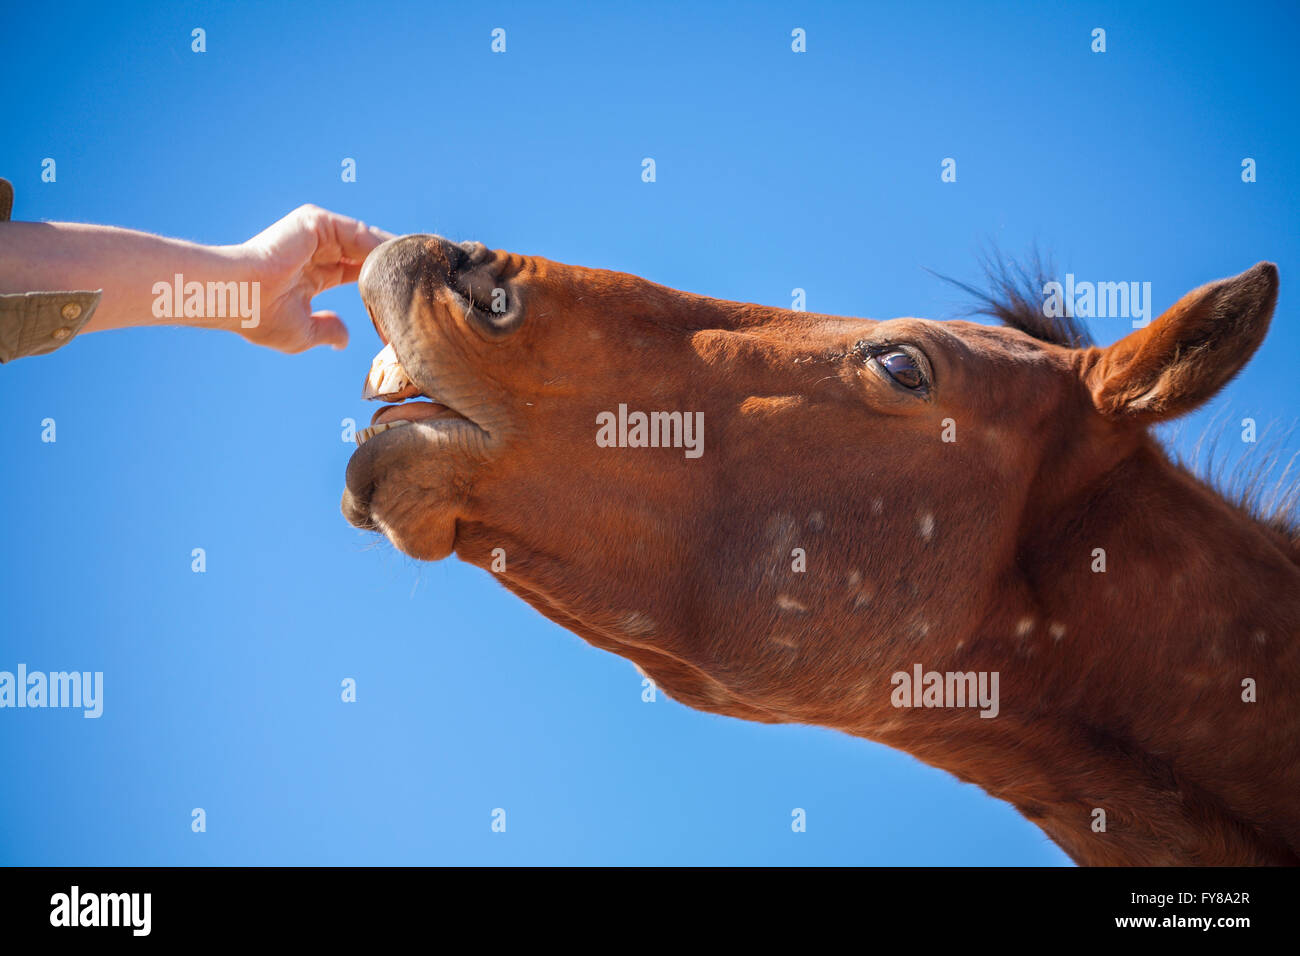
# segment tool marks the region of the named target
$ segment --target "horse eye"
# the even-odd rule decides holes
[[[897,350],[877,355],[877,361],[894,380],[904,387],[911,389],[916,389],[924,385],[924,374],[913,357],[906,352]]]

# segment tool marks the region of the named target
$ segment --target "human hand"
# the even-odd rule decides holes
[[[256,326],[246,328],[239,322],[231,328],[249,341],[292,354],[326,343],[339,350],[347,346],[348,330],[338,315],[331,311],[312,311],[311,298],[329,288],[357,280],[367,254],[392,235],[382,230],[313,205],[302,206],[232,250],[256,281],[260,282],[260,313]]]

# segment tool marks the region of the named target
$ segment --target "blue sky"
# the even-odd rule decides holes
[[[302,202],[315,202],[398,232],[428,231],[579,264],[620,269],[690,291],[786,307],[799,286],[813,312],[954,317],[964,303],[922,267],[973,281],[981,243],[1019,254],[1037,243],[1081,279],[1151,281],[1157,312],[1189,289],[1270,258],[1281,266],[1282,292],[1273,328],[1258,357],[1220,398],[1183,427],[1191,438],[1214,415],[1291,426],[1300,396],[1292,264],[1300,261],[1295,173],[1296,15],[1293,5],[1057,4],[470,5],[364,4],[21,5],[0,13],[0,173],[16,184],[15,218],[106,222],[219,244],[245,239]],[[424,566],[348,525],[337,510],[350,446],[340,440],[342,418],[369,418],[359,390],[378,343],[352,286],[316,300],[351,321],[350,348],[284,357],[214,331],[147,329],[84,336],[54,355],[0,368],[0,499],[9,505],[0,546],[0,668],[104,671],[104,717],[91,721],[67,711],[0,710],[0,862],[29,864],[624,863],[1064,865],[1064,854],[1010,808],[900,753],[818,728],[762,726],[641,700],[637,671],[545,620],[480,571],[453,561]],[[1098,340],[1118,339],[1127,321],[1095,320]],[[342,678],[357,680],[358,703],[339,702]],[[507,29],[507,53],[489,52],[492,28]],[[942,158],[957,159],[957,183],[940,183]],[[791,833],[791,808],[807,809],[807,833]],[[790,52],[792,28],[807,30],[808,53]],[[45,156],[57,158],[57,183],[39,181]],[[190,52],[192,28],[207,30],[207,53]],[[342,158],[357,159],[357,183],[340,181]],[[39,441],[44,417],[57,419],[57,443]],[[1090,52],[1092,28],[1107,29],[1107,52]],[[190,572],[194,547],[207,549],[207,573]],[[1242,158],[1257,160],[1258,182],[1241,182]],[[207,833],[190,832],[192,808],[205,808]],[[495,807],[507,809],[507,833],[490,832]],[[645,156],[657,160],[657,182],[640,181]]]

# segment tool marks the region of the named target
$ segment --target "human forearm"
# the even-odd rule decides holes
[[[103,289],[101,301],[83,332],[146,325],[182,324],[233,330],[241,322],[237,312],[232,316],[185,316],[181,303],[172,303],[168,309],[155,308],[160,296],[154,291],[155,283],[173,284],[177,273],[188,283],[256,281],[255,262],[242,246],[210,246],[113,227],[67,223],[0,222],[0,294],[67,289],[86,290]]]
[[[312,205],[301,206],[246,241],[235,245],[209,246],[113,227],[59,223],[0,222],[0,295],[9,295],[8,310],[0,309],[0,359],[4,361],[5,339],[18,341],[6,349],[12,356],[50,351],[34,340],[43,333],[64,341],[76,329],[48,328],[60,315],[38,312],[39,323],[33,319],[32,293],[62,290],[104,290],[84,330],[91,331],[142,325],[186,325],[234,331],[250,341],[285,352],[299,352],[317,345],[346,346],[348,329],[334,312],[312,310],[312,297],[342,283],[355,282],[368,253],[390,236],[387,232]]]

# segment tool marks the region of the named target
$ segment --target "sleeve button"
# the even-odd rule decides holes
[[[74,302],[71,302],[64,305],[61,311],[62,316],[69,321],[75,320],[81,315],[82,309],[80,305]],[[64,336],[60,336],[56,333],[56,338],[61,338],[66,336],[67,330],[63,328]]]
[[[52,332],[52,338],[61,341],[69,337],[71,333],[67,327],[60,327]]]

